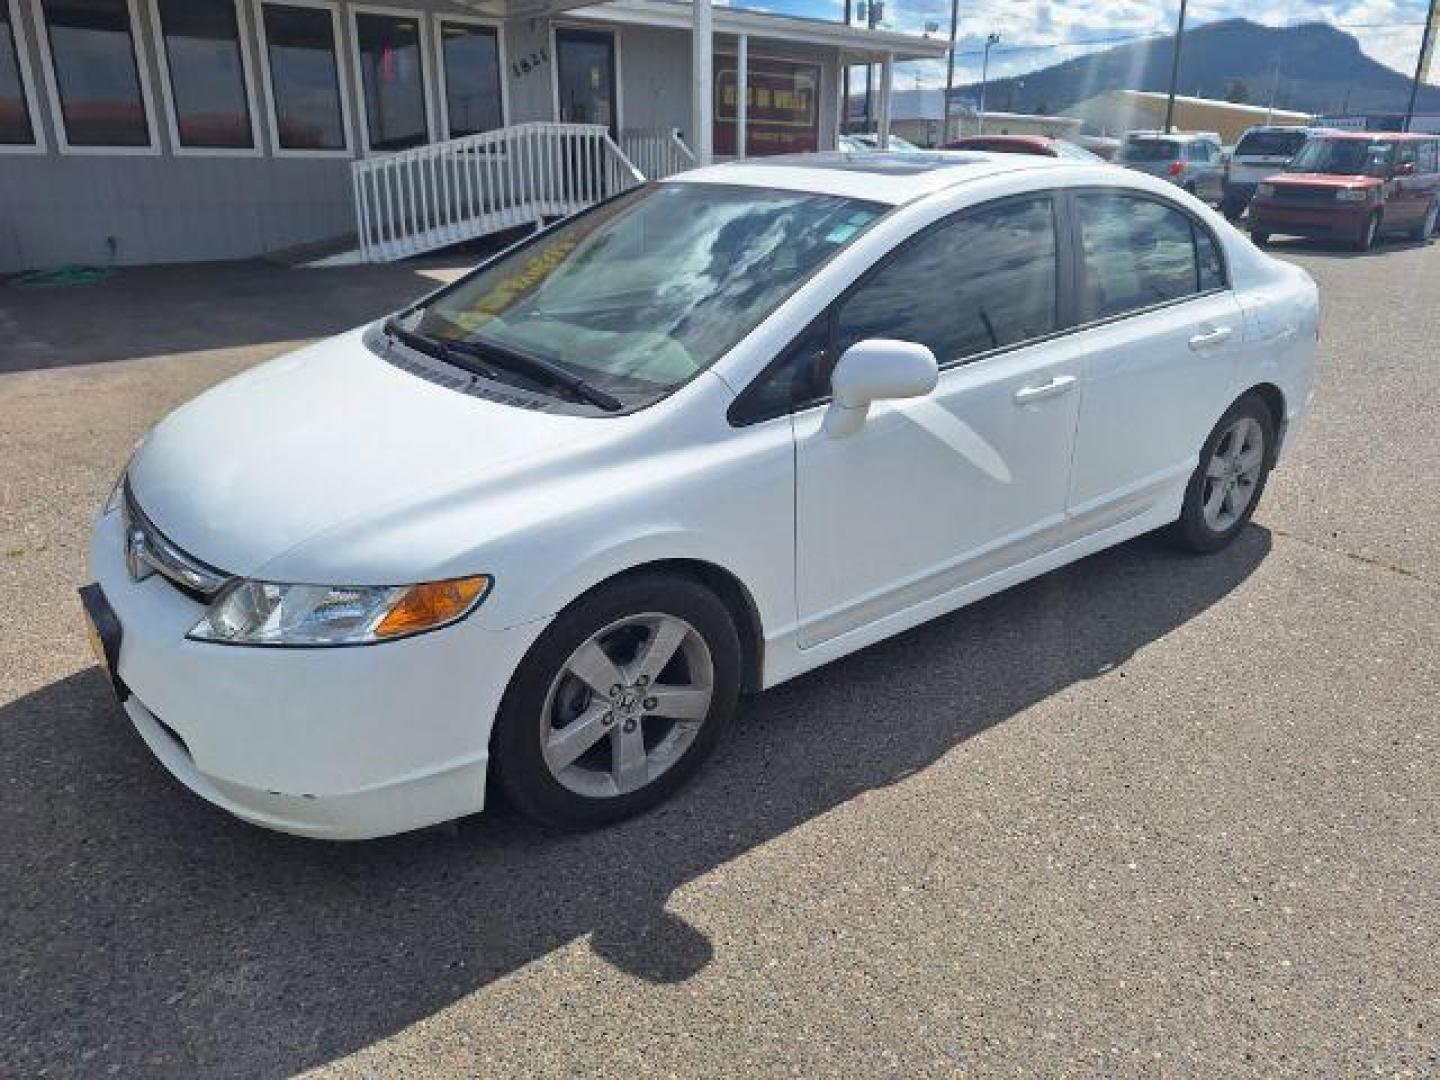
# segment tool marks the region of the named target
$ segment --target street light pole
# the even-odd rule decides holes
[[[1435,47],[1435,36],[1437,29],[1437,0],[1430,0],[1426,23],[1423,34],[1420,52],[1408,102],[1404,121],[1401,130],[1409,132],[1412,122],[1420,86],[1427,76],[1431,55]]]
[[[1186,14],[1187,0],[1180,0],[1178,20],[1173,52],[1172,69],[1165,116],[1164,131],[1168,134],[1173,128],[1174,107],[1181,59],[1182,43]]]
[[[959,0],[952,0],[947,68],[947,75],[943,107],[943,130],[941,140],[942,145],[951,141],[951,133],[949,125],[951,114],[951,98],[953,87],[956,45],[958,26]]]
[[[977,135],[983,134],[984,126],[986,98],[988,79],[988,62],[991,48],[1001,40],[1001,35],[997,32],[991,32],[987,36],[984,46],[984,50],[982,66],[982,77],[977,122]]]
[[[850,113],[851,75],[851,67],[850,63],[844,63],[842,75],[842,112],[839,123],[839,132],[843,134],[847,131]],[[844,9],[844,22],[847,29],[851,26],[852,18],[852,6],[853,0],[845,0]]]

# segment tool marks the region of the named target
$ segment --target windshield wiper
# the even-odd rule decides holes
[[[441,346],[460,355],[494,363],[498,367],[511,369],[558,386],[607,412],[615,412],[623,409],[623,402],[609,393],[594,386],[568,369],[547,359],[490,343],[460,340],[440,342]]]
[[[410,347],[475,375],[494,379],[498,371],[508,369],[559,387],[608,412],[624,409],[621,401],[566,369],[544,359],[497,346],[467,341],[447,340],[417,333],[399,326],[394,317],[384,323],[384,332]]]

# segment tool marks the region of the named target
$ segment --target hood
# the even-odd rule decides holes
[[[398,368],[371,352],[356,330],[270,362],[215,387],[167,417],[148,436],[129,467],[130,486],[139,505],[160,531],[190,554],[229,573],[249,575],[320,532],[344,525],[355,525],[484,477],[497,480],[573,444],[590,441],[615,421],[537,411],[470,396]]]
[[[1380,186],[1383,182],[1380,178],[1364,176],[1314,173],[1296,173],[1286,172],[1271,176],[1268,181],[1277,185],[1296,184],[1325,187],[1344,188]]]

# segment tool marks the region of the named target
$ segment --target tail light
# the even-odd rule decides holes
[[[1168,168],[1168,175],[1173,177],[1182,175],[1184,168],[1184,163],[1178,160],[1171,163]]]

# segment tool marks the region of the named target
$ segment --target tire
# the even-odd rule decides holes
[[[1245,528],[1263,494],[1274,459],[1276,440],[1276,422],[1266,401],[1256,393],[1247,393],[1230,406],[1207,438],[1199,454],[1199,463],[1187,486],[1180,516],[1168,529],[1166,536],[1176,547],[1195,553],[1211,553],[1226,547]],[[1256,453],[1254,468],[1241,470],[1252,450]],[[1231,494],[1224,495],[1218,488],[1229,485]],[[1215,512],[1217,496],[1219,512]]]
[[[1269,242],[1271,234],[1267,231],[1256,229],[1251,229],[1250,234],[1252,242],[1258,247],[1265,247]]]
[[[1239,199],[1227,199],[1222,202],[1221,210],[1224,216],[1232,222],[1240,220],[1243,216],[1247,207],[1247,203]]]
[[[1440,221],[1440,199],[1431,204],[1422,220],[1411,234],[1413,240],[1424,242],[1436,233],[1437,225]]]
[[[1353,243],[1354,250],[1361,252],[1368,252],[1374,247],[1379,231],[1381,220],[1381,214],[1377,211],[1370,214],[1362,227],[1359,235]]]
[[[741,649],[737,630],[725,605],[700,583],[681,575],[647,574],[621,579],[592,591],[563,611],[541,635],[518,667],[500,705],[491,746],[497,781],[516,809],[541,823],[563,829],[595,827],[638,814],[669,797],[695,773],[714,748],[734,714],[741,684]],[[675,643],[652,676],[645,677],[647,650],[658,641]],[[689,717],[671,718],[662,698]],[[608,691],[597,685],[615,679]],[[561,734],[575,732],[567,744]]]

